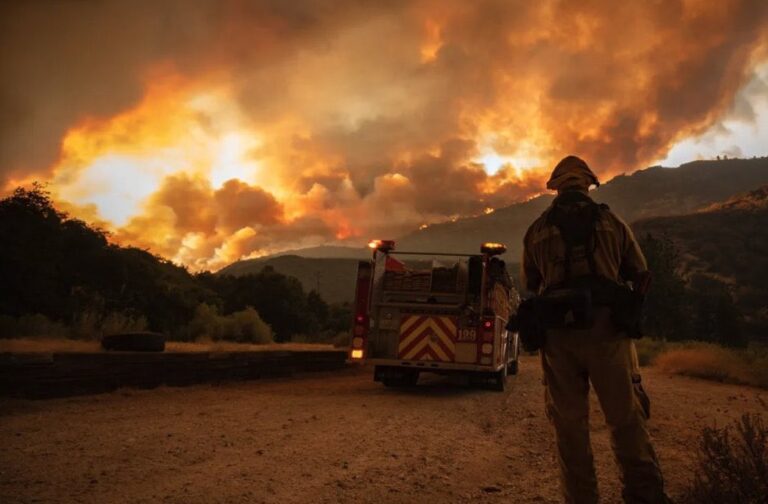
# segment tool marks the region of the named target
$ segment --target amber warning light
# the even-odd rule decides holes
[[[368,245],[370,249],[381,251],[386,253],[395,249],[395,242],[392,240],[380,240],[371,240]]]
[[[494,255],[498,255],[502,254],[506,251],[506,247],[503,243],[487,242],[481,245],[481,251],[483,254]]]

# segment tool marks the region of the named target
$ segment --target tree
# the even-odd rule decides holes
[[[249,306],[257,310],[264,321],[270,325],[278,342],[288,341],[295,334],[307,334],[317,329],[301,284],[296,278],[286,276],[277,272],[270,266],[266,266],[261,272],[236,277],[228,275],[202,275],[198,278],[217,293],[223,301],[223,313],[227,314],[243,310]]]
[[[731,294],[726,285],[718,280],[701,274],[692,277],[690,284],[690,293],[693,305],[692,316],[693,338],[733,347],[746,347],[748,343],[742,329],[742,317],[735,305]]]
[[[146,322],[147,329],[163,332],[173,338],[192,337],[214,318],[228,339],[247,341],[270,341],[274,330],[276,341],[286,341],[296,334],[314,335],[328,328],[330,308],[316,291],[306,295],[298,279],[283,275],[268,266],[258,273],[239,277],[203,273],[193,276],[184,268],[144,250],[110,244],[105,232],[56,210],[43,186],[36,184],[30,189],[17,188],[8,198],[0,200],[0,277],[4,285],[0,292],[0,315],[12,321],[29,316],[45,319],[70,328],[70,335],[97,336],[107,327],[127,326]],[[210,312],[208,317],[199,306],[205,306]]]
[[[108,244],[105,232],[56,210],[43,186],[35,183],[31,189],[18,188],[7,198],[0,200],[0,277],[4,283],[0,293],[0,314],[15,317],[38,314],[73,327],[88,319],[90,327],[99,328],[118,314],[137,320],[145,316],[150,329],[171,333],[179,331],[192,317],[196,306],[202,301],[217,303],[214,293],[200,285],[185,269],[139,249]]]
[[[648,234],[639,241],[647,260],[649,269],[653,275],[653,281],[646,300],[643,324],[647,333],[651,336],[669,340],[682,340],[690,338],[690,326],[688,322],[688,314],[689,308],[686,298],[686,288],[685,281],[678,272],[679,264],[679,253],[672,241],[667,237],[656,238],[652,234]]]
[[[328,325],[329,315],[329,307],[317,291],[311,290],[307,295],[307,311],[310,319],[309,322],[308,332],[318,332]]]

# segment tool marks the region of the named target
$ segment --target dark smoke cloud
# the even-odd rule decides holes
[[[359,235],[400,233],[419,224],[482,212],[540,192],[546,171],[564,154],[575,153],[588,160],[603,179],[663,157],[678,140],[705,130],[724,117],[753,122],[753,101],[767,94],[758,81],[743,89],[757,64],[767,59],[768,2],[761,0],[615,2],[611,0],[579,1],[495,1],[423,0],[411,2],[321,1],[108,0],[86,1],[4,1],[0,13],[0,183],[56,172],[57,180],[77,180],[79,167],[56,166],[64,132],[89,117],[104,120],[139,103],[151,82],[171,73],[186,82],[205,80],[227,84],[252,129],[265,132],[263,144],[251,155],[267,165],[279,191],[233,180],[216,189],[205,177],[178,167],[143,204],[143,211],[115,234],[123,240],[143,243],[160,253],[202,266],[256,252]],[[507,165],[491,176],[480,163],[488,149],[519,164],[531,158],[533,170]]]

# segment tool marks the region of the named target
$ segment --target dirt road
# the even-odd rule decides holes
[[[138,391],[124,390],[104,395],[45,401],[0,401],[0,502],[176,502],[180,503],[239,502],[289,503],[294,502],[559,502],[551,432],[543,413],[542,387],[536,359],[528,357],[507,393],[478,390],[443,377],[425,377],[415,391],[390,390],[372,382],[370,370],[354,370],[281,380]],[[644,376],[654,403],[651,430],[672,495],[677,494],[691,477],[697,434],[703,426],[725,423],[747,411],[766,412],[768,393],[760,390],[663,375],[648,368]],[[593,401],[593,443],[604,502],[619,502],[618,479],[601,413]]]

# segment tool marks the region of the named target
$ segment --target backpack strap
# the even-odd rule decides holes
[[[598,276],[594,253],[597,245],[596,234],[597,221],[599,221],[601,212],[608,209],[607,205],[596,203],[584,193],[574,191],[561,194],[555,200],[546,215],[546,222],[557,227],[565,245],[564,268],[564,284],[568,285],[572,279],[572,252],[574,247],[583,245],[591,276],[596,277]],[[578,205],[583,202],[586,205]]]

